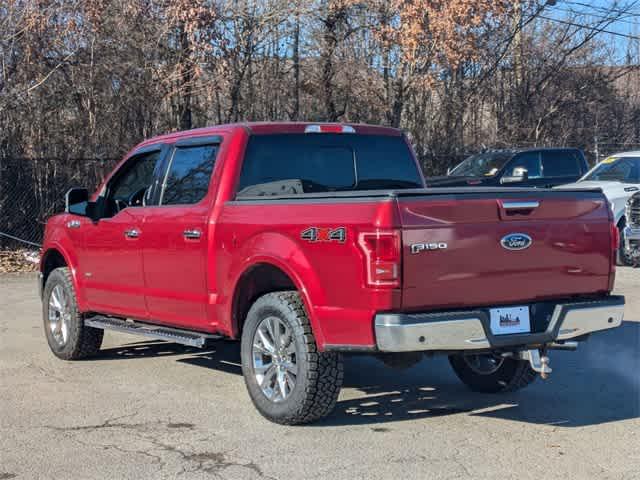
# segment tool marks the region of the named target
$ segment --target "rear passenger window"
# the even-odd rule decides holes
[[[574,153],[570,151],[542,151],[542,164],[544,177],[577,177],[581,176],[581,171],[578,159]]]
[[[171,205],[194,204],[200,201],[206,196],[217,150],[217,146],[211,145],[204,146],[180,147],[175,150],[171,160],[161,198],[161,205]]]

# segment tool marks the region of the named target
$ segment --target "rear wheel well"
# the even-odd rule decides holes
[[[258,264],[253,266],[243,273],[235,288],[232,314],[233,334],[234,338],[240,335],[248,312],[252,304],[261,296],[272,292],[281,291],[298,290],[291,278],[284,272],[278,268],[270,264]]]
[[[53,249],[47,251],[44,256],[42,263],[42,283],[43,289],[46,284],[47,279],[51,272],[57,268],[64,267],[68,266],[62,254],[57,250]]]

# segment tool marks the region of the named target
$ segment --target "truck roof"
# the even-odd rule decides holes
[[[607,158],[612,157],[640,157],[640,149],[636,151],[619,152],[608,156]]]
[[[142,142],[135,148],[164,141],[170,141],[183,138],[213,135],[232,131],[238,129],[245,129],[251,134],[257,135],[264,134],[299,134],[304,133],[306,128],[313,125],[344,127],[345,126],[353,127],[356,133],[372,135],[401,136],[403,131],[392,127],[363,124],[326,122],[242,122],[238,123],[225,124],[169,133],[153,137]]]
[[[488,154],[495,153],[501,153],[505,154],[514,155],[520,153],[530,152],[549,151],[582,151],[578,148],[574,147],[521,147],[523,148],[513,147],[515,148],[510,148],[492,149],[481,152],[477,152],[481,154],[488,153]]]

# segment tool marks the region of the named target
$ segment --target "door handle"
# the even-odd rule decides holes
[[[75,229],[80,228],[81,224],[82,223],[78,220],[71,220],[67,222],[66,226],[70,229]]]
[[[138,238],[140,235],[140,231],[134,228],[126,230],[124,232],[125,237],[129,238],[134,239]]]
[[[514,202],[503,202],[503,208],[506,210],[530,210],[539,207],[539,201],[516,201]]]
[[[200,230],[196,229],[188,229],[184,230],[183,235],[185,239],[198,239],[201,237],[202,233]]]

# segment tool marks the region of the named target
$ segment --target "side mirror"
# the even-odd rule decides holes
[[[528,180],[528,170],[523,167],[516,167],[513,171],[512,176],[504,176],[500,181],[502,184],[523,182]]]
[[[89,203],[89,191],[85,188],[73,188],[66,192],[65,201],[65,212],[78,215],[85,216],[88,203]]]

